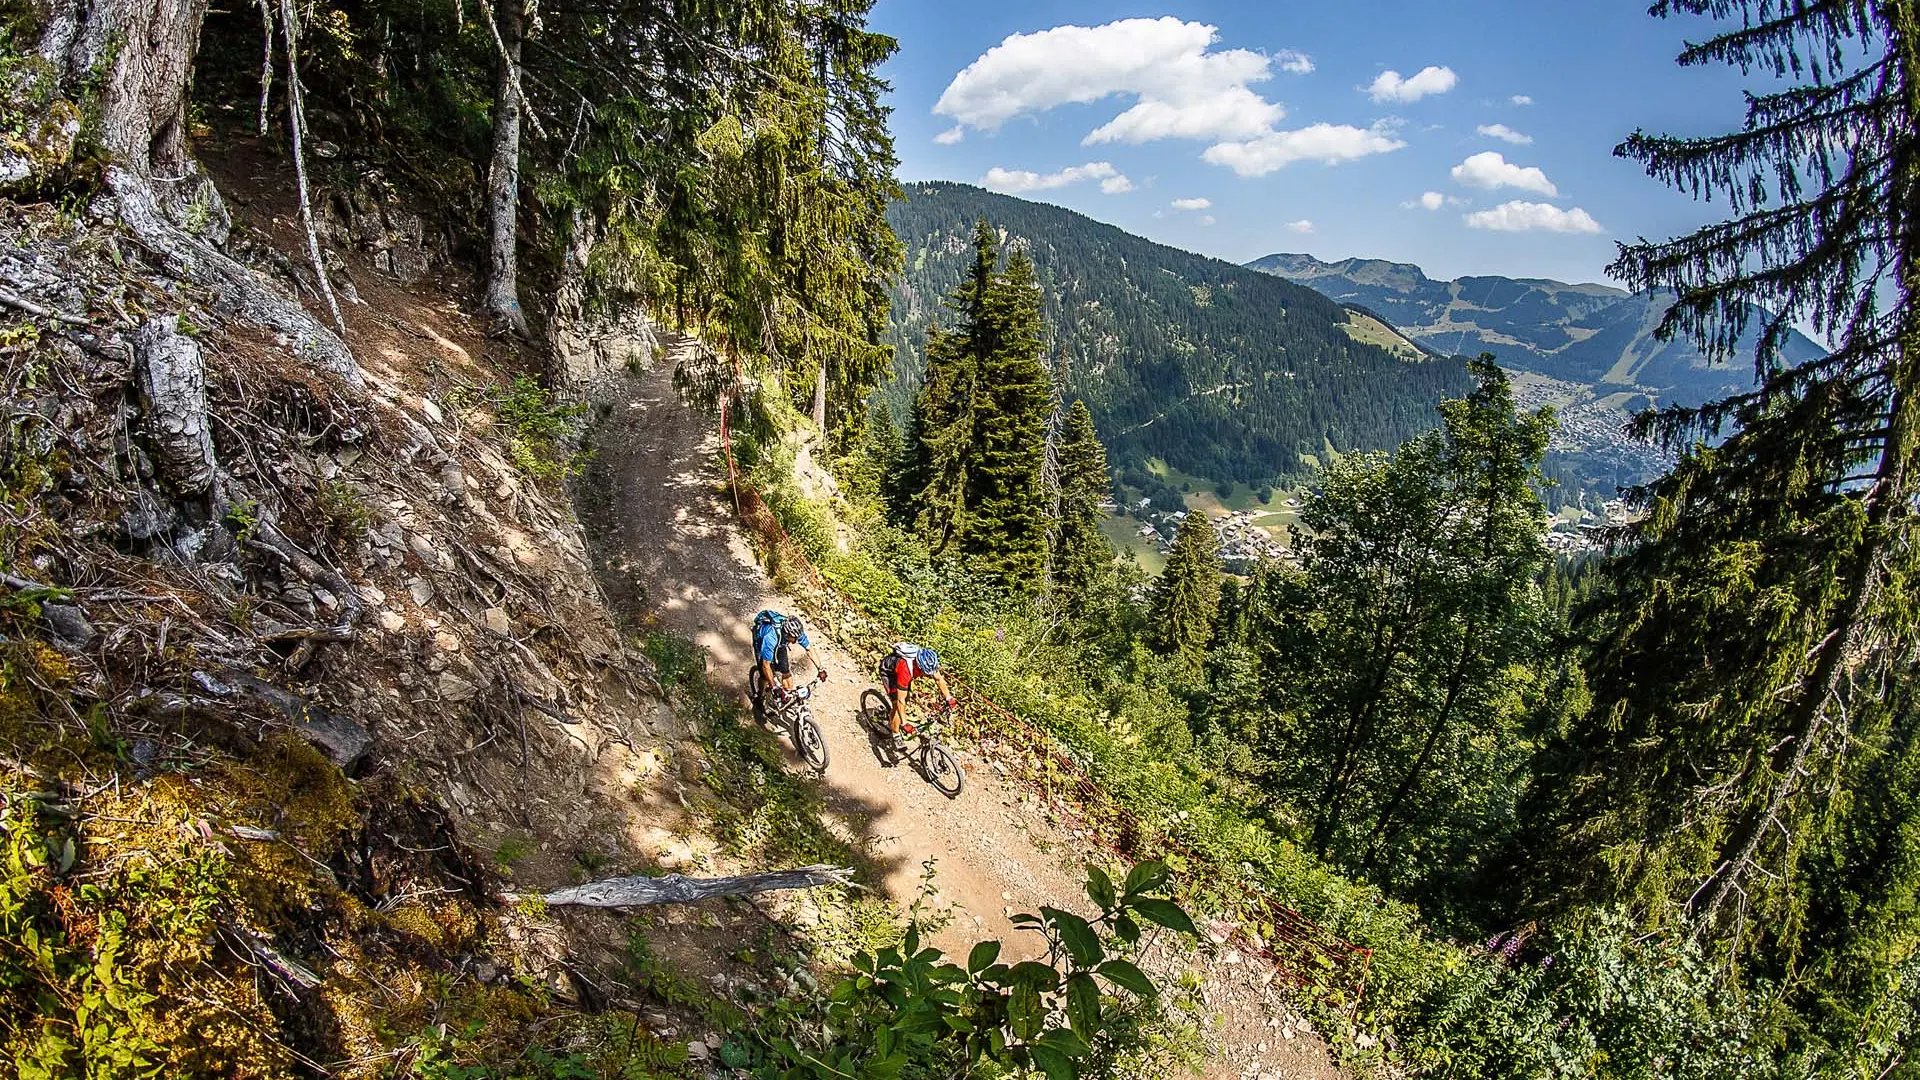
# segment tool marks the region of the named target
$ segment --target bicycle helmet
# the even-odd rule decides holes
[[[915,658],[916,665],[922,672],[933,673],[939,671],[939,659],[937,653],[931,648],[922,648]]]
[[[782,640],[789,644],[797,642],[805,635],[805,626],[801,618],[797,616],[789,616],[782,625]]]

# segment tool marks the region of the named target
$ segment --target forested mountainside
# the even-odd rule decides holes
[[[1463,362],[1449,359],[1412,360],[1368,341],[1349,313],[1316,292],[1221,261],[1160,245],[1064,209],[952,183],[911,184],[887,215],[905,251],[905,270],[895,285],[886,338],[896,347],[895,380],[888,392],[898,418],[920,382],[928,327],[953,321],[943,303],[971,261],[974,224],[984,218],[1030,256],[1043,294],[1048,358],[1064,372],[1067,394],[1085,399],[1117,467],[1159,457],[1182,470],[1213,479],[1257,484],[1302,471],[1304,454],[1389,447],[1435,425],[1437,402],[1470,386]]]
[[[1595,387],[1600,394],[1623,390],[1643,391],[1661,404],[1695,405],[1746,390],[1754,384],[1750,359],[1760,330],[1757,316],[1740,340],[1732,363],[1712,364],[1684,335],[1662,343],[1654,332],[1676,299],[1673,291],[1654,289],[1631,293],[1599,283],[1570,284],[1549,280],[1477,275],[1444,282],[1431,279],[1416,265],[1356,258],[1327,263],[1305,254],[1277,253],[1256,260],[1248,266],[1312,288],[1336,300],[1370,309],[1414,340],[1450,355],[1492,353],[1503,366]],[[1797,330],[1789,335],[1782,357],[1789,364],[1819,358],[1824,350]]]

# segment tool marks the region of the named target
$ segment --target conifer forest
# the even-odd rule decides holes
[[[1151,35],[1199,27],[1182,79],[1246,69],[1201,166],[1237,184],[1354,174],[1427,133],[1405,117],[1289,129],[1270,77],[1306,79],[1316,62],[1289,49],[1227,50],[1227,28],[1114,14],[986,41],[953,66],[894,0],[16,0],[0,24],[0,1073],[38,1080],[168,1077],[472,1080],[1155,1080],[1178,1077],[1920,1080],[1920,0],[1655,0],[1622,41],[1726,80],[1714,129],[1668,133],[1658,112],[1582,150],[1700,224],[1613,243],[1605,288],[1516,276],[1497,306],[1401,264],[1342,262],[1340,289],[1418,292],[1421,333],[1253,265],[1325,277],[1337,264],[1279,253],[1244,266],[1154,242],[1035,199],[1152,196],[1155,236],[1195,236],[1234,211],[1107,163],[934,181],[904,155],[905,102],[937,62],[939,147],[1012,146],[1046,109],[1139,101],[1064,153],[1127,159],[1198,90],[1134,77]],[[1604,230],[1543,174],[1482,151],[1383,225],[1590,242]],[[1099,41],[1109,19],[1129,43],[1085,90],[988,82],[1049,41]],[[1670,383],[1733,391],[1677,397],[1611,360],[1573,380],[1555,334],[1608,358],[1654,342]],[[1411,116],[1457,77],[1433,67],[1339,92]],[[1480,126],[1516,162],[1575,138]],[[1437,348],[1473,317],[1507,352]],[[1636,326],[1578,322],[1629,297]],[[1588,204],[1628,235],[1625,202]]]

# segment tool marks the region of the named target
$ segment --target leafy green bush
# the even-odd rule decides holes
[[[584,403],[563,404],[556,401],[553,394],[530,376],[518,375],[508,387],[488,387],[476,394],[470,391],[462,395],[468,403],[476,400],[489,406],[506,433],[508,455],[515,467],[529,476],[544,480],[564,479],[576,473],[588,459],[584,452],[568,449],[577,433],[579,420],[590,408]]]
[[[341,538],[354,539],[362,537],[374,521],[374,514],[366,500],[352,484],[336,477],[321,484],[316,495],[316,509],[329,530]]]
[[[665,632],[654,632],[646,635],[641,641],[641,651],[655,666],[657,675],[662,685],[669,688],[695,685],[706,669],[706,652],[689,639]]]
[[[1424,1075],[1461,1078],[1514,1077],[1572,1080],[1600,1075],[1619,1080],[1702,1080],[1733,1076],[1759,1080],[1776,1074],[1770,1054],[1752,1044],[1757,1020],[1748,1003],[1735,997],[1692,942],[1636,935],[1628,918],[1602,913],[1556,953],[1537,954],[1518,936],[1502,935],[1451,967],[1436,990],[1412,1009],[1405,1025],[1404,1058]]]
[[[1142,940],[1144,927],[1158,926],[1191,936],[1194,927],[1183,909],[1163,896],[1169,872],[1161,863],[1141,863],[1118,886],[1098,868],[1090,868],[1086,892],[1100,914],[1093,921],[1053,907],[1014,917],[1014,926],[1040,933],[1048,947],[1042,959],[1009,964],[1001,961],[1002,943],[990,940],[975,944],[963,965],[948,961],[938,948],[922,947],[917,928],[910,928],[902,945],[855,958],[855,972],[835,985],[826,999],[784,999],[721,1053],[723,1061],[762,1080],[803,1080],[982,1075],[984,1065],[1038,1070],[1051,1080],[1103,1075],[1140,1027],[1132,1004],[1158,995],[1158,988],[1125,954]]]

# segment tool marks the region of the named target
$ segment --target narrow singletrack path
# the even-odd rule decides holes
[[[674,368],[697,347],[690,339],[676,339],[650,370],[621,381],[596,440],[596,456],[583,482],[592,488],[578,500],[602,586],[618,613],[687,636],[708,653],[710,680],[745,697],[752,616],[763,608],[795,612],[800,605],[774,588],[740,528],[728,494],[715,414],[687,406],[674,384]],[[885,880],[875,884],[902,905],[916,898],[925,860],[934,860],[939,901],[952,905],[955,918],[931,941],[956,958],[985,936],[1001,939],[1010,958],[1028,959],[1040,953],[1038,935],[1013,930],[1008,914],[1034,911],[1042,904],[1085,910],[1080,863],[1093,854],[1088,841],[1070,835],[1017,786],[964,750],[954,749],[967,775],[964,794],[949,801],[907,765],[884,767],[856,713],[861,691],[876,684],[877,656],[851,655],[821,632],[810,629],[815,655],[830,671],[830,681],[815,688],[814,712],[831,754],[831,766],[821,780],[833,828],[867,848]],[[1330,1079],[1340,1077],[1323,1045],[1277,998],[1273,970],[1228,951],[1208,966],[1204,995],[1219,1056],[1205,1067],[1208,1080]],[[779,732],[790,770],[811,773]]]
[[[608,486],[592,494],[590,532],[598,536],[596,557],[613,603],[630,617],[649,617],[706,649],[712,681],[745,695],[751,617],[762,608],[798,612],[796,601],[774,590],[734,517],[713,414],[686,406],[672,383],[673,365],[692,344],[681,341],[652,370],[626,381],[596,439],[596,462],[585,482]],[[1066,907],[1085,906],[1079,877],[1066,868],[1078,843],[1052,827],[976,757],[955,749],[967,774],[965,792],[955,800],[940,795],[910,765],[884,766],[856,715],[861,691],[874,686],[878,656],[850,655],[818,629],[810,629],[814,655],[831,673],[828,683],[816,684],[813,708],[832,757],[823,782],[834,826],[846,835],[869,838],[875,862],[885,868],[884,890],[902,905],[915,899],[925,859],[934,859],[940,897],[960,910],[934,943],[961,953],[982,935],[998,937],[1024,957],[1038,942],[1036,934],[1014,934],[1006,911],[1033,911],[1042,903]],[[810,678],[813,669],[802,664],[795,677]],[[804,769],[788,745],[790,766]]]

